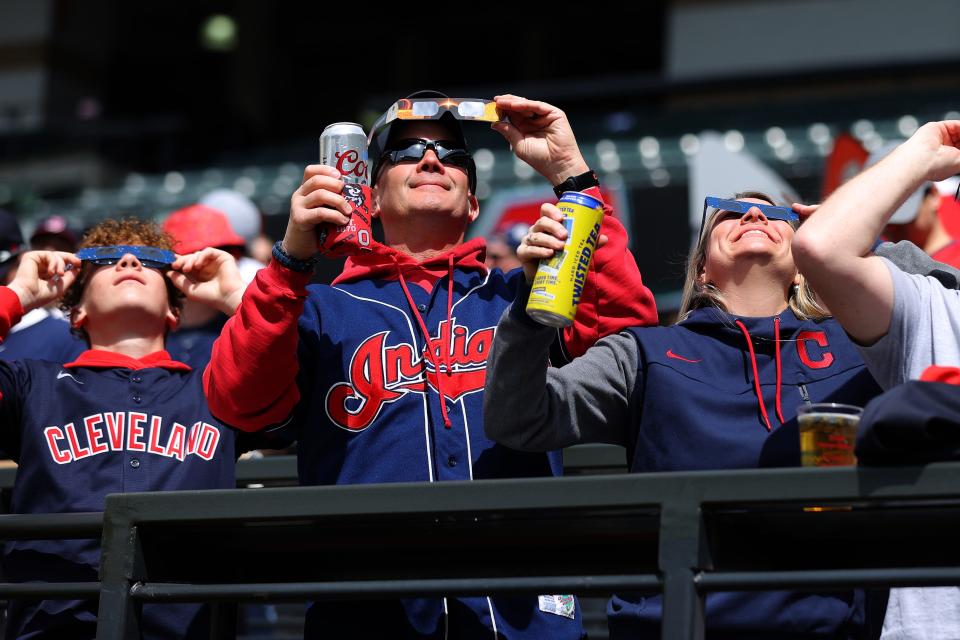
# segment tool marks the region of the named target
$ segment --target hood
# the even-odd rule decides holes
[[[450,358],[450,332],[443,332],[439,339],[439,348],[435,349],[432,344],[431,335],[409,290],[408,283],[415,284],[430,292],[441,278],[447,277],[446,327],[451,325],[455,271],[476,269],[485,275],[487,270],[483,262],[486,248],[484,239],[477,238],[419,262],[411,256],[376,242],[372,244],[371,251],[349,257],[340,276],[334,281],[333,285],[360,280],[391,280],[399,282],[408,303],[410,313],[415,320],[427,347],[424,353],[424,363],[428,358],[434,367],[438,392],[441,398],[440,407],[445,427],[449,429],[452,425],[448,413],[441,363],[445,366],[447,376],[453,370]]]
[[[749,317],[730,314],[713,307],[706,307],[692,311],[687,319],[677,324],[698,333],[707,334],[727,342],[742,346],[744,339],[743,333],[736,322],[741,322],[752,336],[774,340],[775,336],[774,318],[779,318],[779,335],[781,340],[791,339],[802,329],[806,321],[799,319],[789,307],[776,316]]]
[[[793,340],[800,330],[804,321],[800,320],[789,307],[776,316],[752,317],[741,317],[726,313],[714,307],[705,307],[694,311],[680,324],[690,330],[707,335],[740,349],[746,348],[749,358],[750,375],[752,379],[758,408],[768,432],[773,430],[771,414],[765,405],[759,378],[757,351],[774,357],[776,364],[776,394],[773,414],[780,424],[784,423],[781,402],[781,390],[783,377],[781,357],[781,345],[783,341]]]
[[[341,273],[334,281],[333,285],[370,279],[389,280],[399,280],[398,269],[402,269],[404,277],[409,281],[424,286],[424,281],[429,282],[428,288],[432,288],[433,282],[447,274],[450,259],[452,255],[455,268],[461,270],[478,270],[485,274],[487,270],[484,264],[486,246],[484,238],[476,238],[447,251],[420,262],[411,256],[377,242],[372,243],[371,251],[348,257]]]
[[[96,368],[118,368],[136,370],[151,368],[162,368],[171,371],[190,371],[191,367],[184,363],[172,360],[168,352],[164,350],[151,353],[138,359],[124,354],[101,350],[91,349],[81,353],[75,361],[63,365],[64,368],[75,368],[79,367]]]

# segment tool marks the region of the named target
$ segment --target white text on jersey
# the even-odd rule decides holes
[[[161,442],[163,420],[162,416],[149,416],[142,412],[121,412],[100,413],[85,417],[78,428],[72,422],[62,426],[51,426],[44,429],[45,440],[54,461],[58,464],[64,464],[112,451],[126,451],[150,453],[183,461],[187,456],[194,455],[209,462],[215,454],[220,438],[220,430],[205,422],[197,421],[190,428],[175,421]]]

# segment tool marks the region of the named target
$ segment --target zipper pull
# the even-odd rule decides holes
[[[803,401],[807,404],[812,404],[810,398],[809,394],[804,384],[798,384],[798,388]]]

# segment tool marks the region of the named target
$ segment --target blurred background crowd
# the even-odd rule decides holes
[[[182,4],[8,0],[0,10],[0,207],[17,219],[25,238],[72,238],[105,216],[132,215],[163,220],[171,212],[205,201],[225,213],[243,244],[243,255],[262,260],[270,239],[282,235],[291,194],[300,183],[304,166],[318,160],[317,139],[326,123],[355,120],[366,128],[396,98],[427,87],[455,96],[488,98],[507,91],[559,105],[568,113],[584,153],[628,227],[637,261],[662,310],[676,306],[691,224],[705,193],[732,193],[724,175],[784,198],[815,202],[891,140],[906,138],[924,121],[959,117],[960,45],[955,32],[956,4],[948,0],[749,0],[678,0],[568,9],[394,6],[369,10],[315,3],[264,3],[242,0]],[[551,192],[526,164],[518,163],[497,134],[475,126],[468,131],[478,170],[481,214],[471,233],[497,239],[492,259],[509,252]],[[946,204],[938,214],[949,234],[960,232],[960,212]],[[334,262],[317,277],[329,281],[340,268]]]

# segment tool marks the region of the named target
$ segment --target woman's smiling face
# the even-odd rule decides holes
[[[769,220],[758,207],[751,207],[746,214],[723,211],[717,212],[711,219],[703,271],[704,282],[709,282],[726,280],[720,275],[732,272],[738,261],[747,260],[762,262],[778,268],[777,271],[795,271],[791,250],[794,229],[789,222],[778,220]],[[742,198],[738,201],[765,204],[773,204],[757,198]]]

